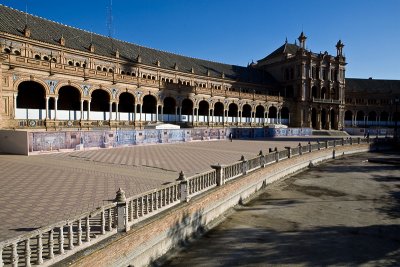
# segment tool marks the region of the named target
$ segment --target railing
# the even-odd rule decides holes
[[[336,104],[340,104],[341,102],[340,100],[330,99],[317,98],[313,97],[312,100],[315,103],[327,103]]]
[[[370,139],[350,138],[319,142],[315,144],[299,145],[293,148],[288,147],[280,151],[274,150],[265,155],[260,151],[259,155],[248,160],[243,157],[240,161],[227,165],[213,165],[212,170],[186,178],[182,171],[177,180],[162,187],[127,198],[124,192],[120,189],[114,202],[100,207],[93,211],[37,229],[31,232],[0,242],[0,266],[15,266],[50,265],[58,262],[75,253],[119,232],[129,231],[136,223],[155,215],[180,203],[189,201],[193,197],[258,169],[270,164],[293,157],[331,147],[370,143]]]

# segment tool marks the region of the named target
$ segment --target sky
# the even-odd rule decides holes
[[[344,52],[347,62],[346,77],[400,80],[400,0],[233,0],[81,0],[0,0],[1,4],[70,26],[86,30],[136,44],[182,55],[230,64],[243,66],[261,59],[282,45],[286,39],[293,44],[303,30],[307,38],[306,47],[316,53],[325,51],[336,56],[335,45],[340,38],[345,45]]]

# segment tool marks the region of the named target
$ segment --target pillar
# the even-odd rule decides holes
[[[142,109],[143,105],[141,104],[139,104],[139,110],[140,112],[139,117],[139,121],[142,121],[142,115],[143,107]]]
[[[91,100],[87,100],[88,102],[87,118],[87,120],[90,120],[90,116],[91,106]]]
[[[57,116],[58,104],[58,97],[53,98],[55,99],[55,112],[54,119],[57,120]]]
[[[13,95],[13,118],[16,119],[17,103],[17,99],[18,95],[19,94],[15,93]]]
[[[116,102],[116,115],[115,120],[118,120],[119,122],[119,109],[118,108],[119,104],[120,103]]]
[[[48,119],[49,115],[49,97],[47,96],[45,97],[46,101],[45,105],[46,113],[45,119]]]
[[[109,102],[109,120],[112,120],[112,106],[113,102]]]
[[[158,121],[158,119],[159,109],[160,105],[156,104],[156,121]]]
[[[81,99],[80,102],[80,120],[82,120],[84,116],[83,115],[83,108],[84,100]]]

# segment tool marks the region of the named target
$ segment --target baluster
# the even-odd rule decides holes
[[[103,209],[101,212],[101,234],[104,235],[105,233],[105,223],[106,225],[105,218],[105,212]]]
[[[43,237],[41,232],[39,235],[38,233],[37,240],[37,264],[39,265],[43,263]]]
[[[146,194],[147,209],[147,213],[148,215],[151,211],[151,197],[149,193],[147,196]]]
[[[135,219],[138,219],[139,217],[139,206],[138,201],[140,200],[136,199],[135,202]]]
[[[90,220],[89,216],[87,217],[86,218],[86,240],[88,243],[91,239],[90,238],[90,222],[89,218]]]
[[[163,207],[167,206],[166,205],[167,200],[166,199],[166,190],[164,187],[163,192]]]
[[[64,234],[63,227],[62,225],[59,229],[59,250],[60,254],[64,254]]]
[[[72,221],[69,225],[68,239],[69,243],[68,245],[68,249],[71,250],[74,248],[73,239],[73,225]]]
[[[108,231],[111,231],[112,229],[112,212],[111,208],[109,209],[108,210]]]
[[[159,209],[158,208],[159,200],[158,202],[159,198],[158,200],[159,195],[159,191],[156,191],[155,194],[155,210]]]
[[[144,207],[145,209],[144,202],[144,198],[143,195],[140,199],[141,214],[142,218],[144,215]]]
[[[26,267],[30,267],[31,265],[30,261],[31,259],[31,251],[30,244],[30,240],[29,238],[25,240],[25,265]]]
[[[2,254],[3,256],[3,248],[4,247],[0,246],[0,267],[3,267],[4,265],[3,258]]]
[[[18,267],[19,256],[18,255],[17,249],[18,243],[13,243],[12,246],[12,266],[14,267]]]
[[[78,219],[78,229],[77,242],[78,246],[82,245],[82,224],[81,219]]]
[[[134,219],[133,215],[134,213],[133,214],[134,208],[134,203],[133,205],[134,200],[131,200],[129,204],[130,206],[130,216],[132,223]]]
[[[49,238],[48,242],[49,252],[49,258],[52,259],[54,258],[54,231],[52,228],[49,232]]]

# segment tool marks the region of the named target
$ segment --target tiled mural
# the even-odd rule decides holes
[[[75,149],[80,146],[86,148],[97,148],[118,147],[145,144],[185,142],[197,140],[213,140],[226,139],[231,131],[234,138],[245,139],[285,136],[307,136],[312,134],[312,128],[201,128],[197,129],[157,130],[103,130],[81,131],[43,132],[29,132],[29,152],[42,151],[50,151],[64,149]]]

